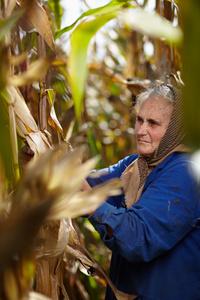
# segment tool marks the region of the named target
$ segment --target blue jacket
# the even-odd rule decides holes
[[[110,270],[110,278],[118,289],[126,293],[138,295],[138,299],[175,300],[200,300],[200,198],[198,186],[191,174],[190,170],[188,167],[189,159],[187,155],[178,153],[171,153],[160,165],[156,166],[147,178],[141,197],[131,208],[127,209],[124,204],[124,195],[111,197],[96,210],[93,216],[88,218],[100,235],[104,243],[112,252],[112,256]],[[122,173],[129,164],[136,159],[137,155],[131,155],[105,170],[107,173],[97,178],[88,178],[91,187],[115,177],[120,177]],[[106,224],[110,225],[113,229],[113,237],[109,239],[106,233]],[[106,294],[106,300],[114,300],[115,297],[108,286]]]

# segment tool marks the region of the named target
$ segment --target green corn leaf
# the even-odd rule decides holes
[[[87,73],[87,51],[89,43],[91,39],[99,29],[109,21],[117,16],[118,12],[113,12],[108,14],[107,14],[96,17],[97,18],[93,20],[88,22],[83,22],[74,30],[71,41],[71,51],[69,57],[69,62],[70,78],[75,110],[76,115],[79,120],[82,108],[82,104],[84,92],[84,86],[86,81]]]
[[[57,31],[55,35],[55,40],[64,33],[68,32],[68,31],[72,30],[79,20],[80,20],[85,17],[101,15],[109,13],[119,9],[126,4],[130,4],[128,0],[114,0],[112,1],[106,5],[98,8],[90,9],[82,14],[73,24]]]
[[[186,130],[186,142],[189,147],[194,151],[200,149],[200,124],[199,120],[200,112],[199,89],[199,80],[200,60],[199,62],[200,44],[199,38],[200,32],[199,20],[200,12],[200,2],[193,0],[188,3],[181,3],[181,7],[183,14],[184,35],[183,56],[183,80],[185,84],[184,93],[183,92],[184,98],[185,122]]]
[[[122,12],[122,18],[123,18],[126,25],[133,30],[137,31],[141,33],[149,36],[155,38],[161,38],[165,40],[165,42],[177,44],[181,42],[182,42],[183,36],[182,30],[178,27],[173,26],[173,24],[168,21],[157,14],[151,14],[141,9],[138,8],[133,11],[129,10]]]
[[[62,7],[60,3],[60,1],[53,1],[54,5],[55,13],[55,18],[58,28],[62,27],[61,26],[62,17],[63,13]]]
[[[3,90],[4,91],[0,91],[0,141],[0,158],[4,166],[6,174],[7,179],[12,182],[13,182],[14,178],[13,169],[12,158],[11,143],[10,139],[9,126],[8,109],[6,101],[10,101],[8,94]]]
[[[0,41],[2,41],[3,40],[5,36],[8,32],[16,23],[20,18],[24,12],[24,10],[23,8],[13,13],[10,17],[3,19],[0,20]]]

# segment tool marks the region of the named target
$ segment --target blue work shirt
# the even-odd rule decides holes
[[[189,156],[181,153],[172,153],[160,164],[154,168],[148,176],[140,199],[130,208],[126,209],[125,205],[124,194],[117,196],[111,197],[96,210],[93,216],[88,218],[100,235],[104,243],[112,252],[112,256],[110,270],[110,277],[112,281],[119,290],[129,294],[138,295],[138,299],[175,300],[196,300],[200,299],[200,200],[198,184],[194,179],[188,167],[189,163]],[[88,179],[89,185],[94,186],[113,178],[119,178],[127,166],[137,158],[137,155],[132,155],[122,160],[117,164],[105,169],[105,174],[98,177]],[[110,288],[107,286],[106,296],[105,300],[114,300],[115,298]],[[112,227],[113,231],[113,237],[107,237],[106,224]]]

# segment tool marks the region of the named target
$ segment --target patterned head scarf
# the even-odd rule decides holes
[[[145,183],[148,175],[153,169],[156,166],[162,162],[168,156],[173,152],[187,152],[186,147],[182,144],[184,135],[183,110],[182,92],[181,89],[178,89],[169,84],[163,84],[152,89],[148,95],[148,98],[157,97],[167,98],[163,92],[162,96],[162,90],[166,90],[166,87],[172,91],[174,98],[174,107],[171,119],[167,129],[158,147],[152,154],[150,157],[140,156],[131,164],[126,168],[121,177],[123,187],[125,195],[125,199],[127,208],[131,207],[140,197]]]

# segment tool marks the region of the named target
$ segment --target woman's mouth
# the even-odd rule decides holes
[[[150,142],[146,140],[140,139],[139,140],[138,138],[137,143],[148,143],[149,145]]]

